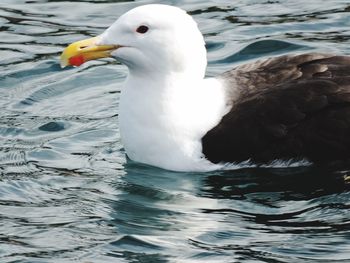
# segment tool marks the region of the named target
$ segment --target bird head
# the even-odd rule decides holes
[[[61,56],[61,66],[78,66],[90,60],[108,57],[112,57],[116,59],[127,66],[131,72],[138,73],[151,74],[155,72],[188,72],[199,74],[203,77],[207,61],[206,56],[205,43],[196,23],[186,12],[179,8],[166,5],[153,4],[136,7],[123,15],[104,32],[100,35],[92,38],[76,42],[68,46],[63,52]]]

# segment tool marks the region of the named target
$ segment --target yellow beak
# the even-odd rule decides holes
[[[60,63],[62,68],[69,66],[79,66],[87,61],[101,58],[110,57],[112,51],[113,51],[120,47],[117,45],[97,45],[99,38],[98,36],[92,38],[75,42],[69,45],[62,53],[60,59]]]

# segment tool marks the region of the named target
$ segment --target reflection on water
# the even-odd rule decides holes
[[[0,115],[0,254],[1,262],[257,262],[346,262],[350,261],[349,167],[325,170],[316,167],[272,168],[253,168],[205,173],[175,173],[137,164],[126,160],[118,132],[118,102],[121,85],[127,73],[126,68],[111,59],[90,62],[82,67],[61,70],[58,63],[58,55],[68,43],[100,33],[120,15],[134,6],[155,2],[150,0],[136,1],[89,0],[81,1],[34,0],[3,0],[0,4],[0,69]],[[320,4],[316,1],[207,1],[160,1],[179,6],[189,11],[195,18],[206,38],[209,62],[208,75],[215,75],[248,60],[291,52],[324,51],[349,54],[350,5],[348,1],[336,0]]]

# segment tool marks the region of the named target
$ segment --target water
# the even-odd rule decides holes
[[[175,173],[137,164],[126,160],[119,136],[117,117],[120,89],[127,72],[125,67],[110,59],[91,62],[79,68],[61,70],[58,63],[58,55],[68,43],[100,33],[120,15],[134,6],[155,1],[136,1],[88,0],[75,1],[45,0],[2,0],[0,4],[0,108],[0,262],[214,262],[350,262],[350,200],[348,166],[341,170],[320,170],[311,167],[244,169],[233,171],[202,173]],[[254,0],[218,1],[169,1],[161,2],[179,6],[187,10],[195,17],[207,42],[209,63],[208,76],[216,75],[240,63],[253,59],[290,52],[323,51],[350,54],[350,2],[338,0],[328,1],[262,1]]]

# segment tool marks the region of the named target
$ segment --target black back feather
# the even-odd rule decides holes
[[[257,164],[269,163],[276,159],[287,160],[307,159],[314,162],[319,163],[337,160],[350,160],[350,57],[344,56],[333,56],[321,54],[304,54],[295,56],[286,55],[240,66],[221,75],[221,80],[225,83],[229,100],[226,102],[231,106],[231,110],[224,116],[219,124],[211,130],[202,138],[203,152],[207,159],[215,163],[222,162],[239,162],[249,160]]]

